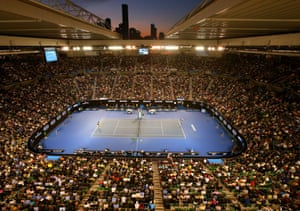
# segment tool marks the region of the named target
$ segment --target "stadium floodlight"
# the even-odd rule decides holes
[[[111,50],[123,50],[123,47],[121,46],[109,46],[108,49]]]
[[[196,46],[195,49],[197,51],[204,51],[205,49],[205,47],[203,46]]]
[[[60,49],[63,51],[69,51],[71,49],[67,46],[64,46]]]
[[[80,47],[79,46],[75,46],[71,49],[73,49],[73,51],[79,51],[80,49]]]
[[[91,51],[93,49],[92,46],[83,46],[83,50],[86,51]]]
[[[161,50],[163,47],[164,46],[151,46],[151,50]]]
[[[192,45],[181,45],[180,48],[184,49],[188,49],[192,48]]]
[[[136,48],[137,47],[133,45],[131,46],[132,45],[127,45],[125,48],[128,50],[135,50]]]
[[[165,46],[165,50],[177,50],[180,48],[177,46],[173,46],[169,45],[171,46]]]
[[[219,51],[224,51],[225,48],[222,46],[220,46],[216,49]]]

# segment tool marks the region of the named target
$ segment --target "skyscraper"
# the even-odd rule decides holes
[[[129,37],[129,28],[128,13],[128,5],[126,4],[122,4],[122,22],[123,20],[122,25],[122,35],[123,39],[128,39]]]
[[[154,24],[151,24],[150,26],[151,36],[150,34],[151,39],[157,39],[157,29]]]

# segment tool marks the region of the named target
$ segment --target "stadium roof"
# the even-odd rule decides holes
[[[0,31],[1,35],[16,36],[59,39],[119,39],[119,34],[111,31],[102,26],[103,24],[103,20],[82,8],[74,4],[70,1],[52,1],[54,3],[49,6],[38,1],[29,0],[25,1],[21,0],[0,0],[2,6],[0,9]]]
[[[210,0],[206,0],[180,21],[168,32],[168,37],[175,39],[222,39],[237,38],[255,36],[281,34],[300,32],[300,1],[290,0]]]
[[[165,40],[133,41],[137,43],[170,43],[175,44],[204,43],[209,43],[220,44],[224,46],[300,46],[300,1],[294,0],[203,0],[202,3],[177,23],[167,32]],[[119,34],[107,29],[103,26],[103,20],[68,0],[47,0],[53,4],[44,4],[42,0],[0,0],[1,5],[5,5],[0,8],[0,46],[29,45],[55,45],[60,46],[76,42],[79,43],[100,44],[106,43],[123,44],[126,42],[121,39]]]

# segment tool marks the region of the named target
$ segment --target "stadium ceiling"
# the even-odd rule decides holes
[[[206,0],[181,20],[168,32],[167,37],[174,39],[224,39],[248,37],[291,33],[300,32],[300,1],[294,0],[213,0]]]
[[[120,39],[119,34],[105,28],[103,20],[82,8],[67,0],[65,1],[52,1],[53,5],[48,5],[36,0],[0,0],[1,7],[0,10],[0,35],[33,38],[63,39],[68,40],[78,39],[83,40],[97,39],[101,40],[105,39]]]
[[[216,46],[220,45],[233,48],[242,46],[244,51],[247,47],[257,46],[262,47],[274,46],[279,49],[293,49],[294,46],[298,51],[300,48],[300,0],[202,0],[199,5],[171,28],[166,34],[166,40],[122,40],[119,34],[107,29],[99,24],[92,23],[91,19],[97,18],[84,9],[74,4],[69,0],[0,0],[2,6],[0,9],[0,46],[31,46],[98,45],[167,45],[203,45],[207,46],[212,45]],[[45,4],[45,2],[54,2],[54,5]],[[95,22],[102,22],[101,18]]]

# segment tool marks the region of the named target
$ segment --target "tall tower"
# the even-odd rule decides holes
[[[151,23],[150,28],[151,36],[150,34],[151,39],[157,39],[157,29],[153,23],[152,25]]]
[[[123,39],[128,39],[129,37],[129,28],[128,13],[128,5],[126,4],[122,4],[122,22],[123,20],[122,25],[122,33]]]

